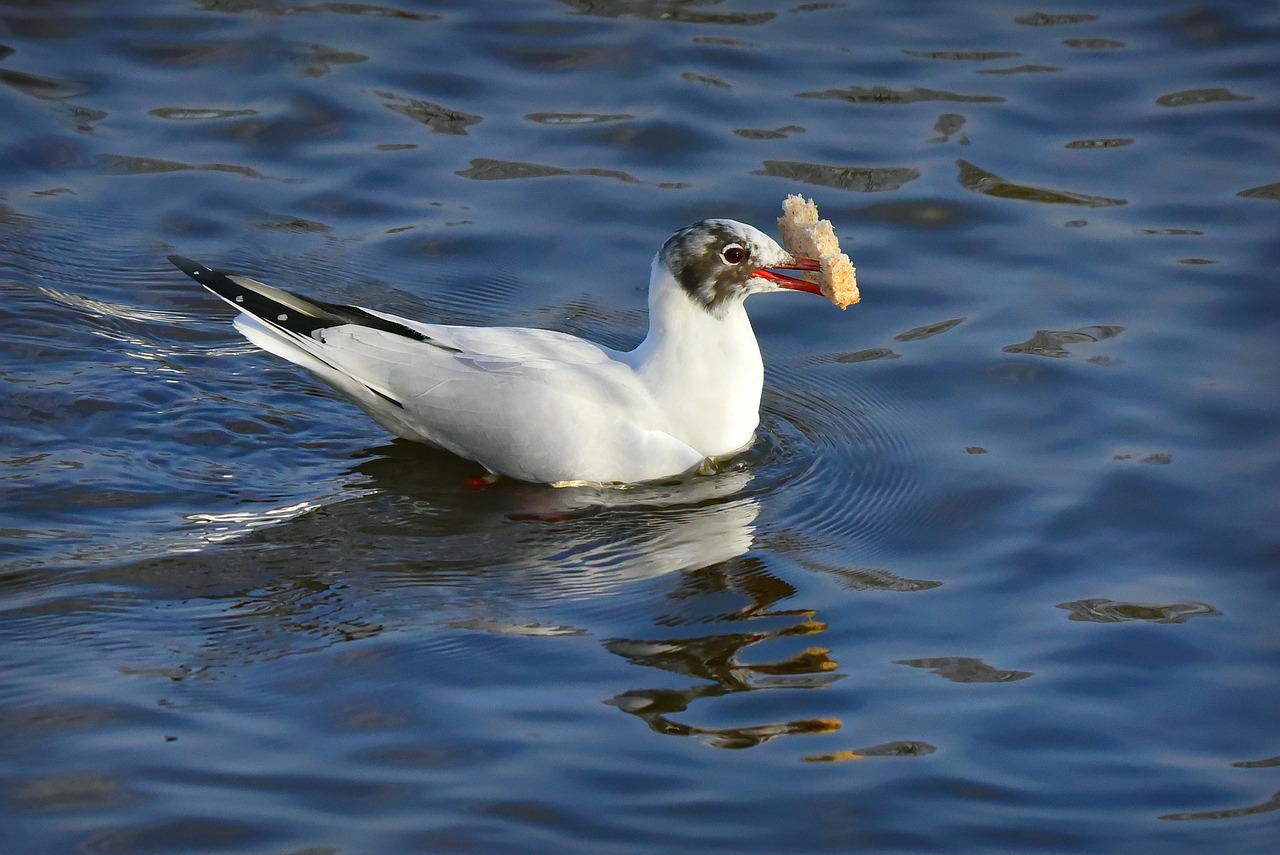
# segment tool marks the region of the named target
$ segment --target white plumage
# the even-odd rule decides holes
[[[494,473],[532,482],[638,482],[676,475],[697,468],[706,458],[728,456],[751,445],[758,422],[764,365],[742,300],[749,294],[786,288],[816,292],[816,286],[768,269],[815,269],[814,261],[794,258],[769,237],[751,226],[729,220],[706,220],[675,233],[656,256],[651,267],[648,335],[634,351],[619,352],[568,334],[529,328],[452,326],[413,321],[385,313],[313,300],[173,255],[175,265],[242,312],[234,324],[253,344],[313,371],[396,435],[437,446],[479,463]]]

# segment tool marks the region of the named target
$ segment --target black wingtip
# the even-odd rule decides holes
[[[311,335],[318,329],[350,324],[392,333],[425,343],[449,352],[462,353],[460,349],[437,341],[422,332],[354,306],[345,306],[312,299],[292,292],[274,288],[219,270],[215,270],[184,256],[174,254],[167,257],[171,263],[198,283],[237,309],[279,328],[300,335]]]
[[[180,255],[174,254],[168,256],[168,260],[177,268],[198,282],[201,282],[203,277],[212,272],[209,268],[191,259]]]
[[[277,301],[233,280],[226,271],[215,270],[184,256],[174,254],[167,257],[169,261],[199,284],[243,311],[247,311],[251,314],[261,314],[253,310],[252,305],[243,305],[251,294],[255,300],[266,301],[261,310],[275,312],[278,308]]]

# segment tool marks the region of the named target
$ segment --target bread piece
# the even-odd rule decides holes
[[[784,247],[795,256],[817,259],[821,267],[820,271],[804,274],[806,279],[820,285],[823,294],[842,309],[860,300],[856,279],[856,271],[848,256],[840,252],[838,239],[830,220],[819,220],[817,208],[813,200],[805,200],[802,196],[791,194],[783,203],[783,216],[777,220]]]
[[[816,204],[811,200],[806,201],[802,196],[792,194],[787,197],[783,204],[784,215],[777,220],[784,246],[793,254],[801,254],[794,248],[805,244],[805,228],[818,223],[818,214]]]

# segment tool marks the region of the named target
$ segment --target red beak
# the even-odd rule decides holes
[[[774,282],[783,288],[821,295],[822,291],[819,285],[806,280],[788,276],[767,268],[762,268],[754,271],[753,276]],[[819,261],[813,259],[796,257],[790,264],[778,265],[778,269],[808,271],[817,271],[821,270]]]

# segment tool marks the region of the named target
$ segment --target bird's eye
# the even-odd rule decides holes
[[[722,259],[727,263],[733,265],[739,264],[746,260],[749,254],[745,248],[737,244],[730,244],[723,249],[721,253]]]

